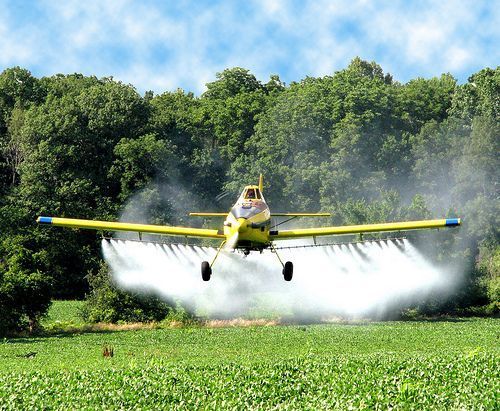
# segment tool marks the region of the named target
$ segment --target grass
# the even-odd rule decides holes
[[[456,321],[367,323],[295,326],[199,327],[148,329],[53,335],[44,337],[8,339],[0,343],[0,409],[95,409],[162,408],[219,409],[224,408],[387,409],[500,409],[500,319],[457,319]],[[114,357],[103,357],[104,347],[113,347]],[[68,316],[70,311],[57,306],[53,307]],[[76,322],[77,318],[65,317],[64,321]],[[50,321],[58,321],[51,311]]]
[[[72,326],[76,327],[84,325],[84,321],[80,315],[80,312],[84,304],[84,301],[74,301],[53,301],[48,313],[42,322],[42,326],[43,326],[49,329],[59,328],[57,327],[63,328],[66,326]]]

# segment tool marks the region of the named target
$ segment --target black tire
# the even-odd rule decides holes
[[[203,281],[209,281],[211,277],[212,271],[212,270],[209,263],[207,261],[203,261],[201,265],[201,272]]]
[[[293,263],[289,261],[288,260],[285,264],[282,273],[283,271],[284,280],[287,281],[291,281],[293,276]]]

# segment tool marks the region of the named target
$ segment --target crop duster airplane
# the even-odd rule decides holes
[[[203,281],[209,281],[212,273],[212,268],[218,255],[224,247],[234,250],[241,250],[246,256],[252,251],[262,251],[268,247],[275,252],[283,268],[282,272],[285,280],[290,281],[293,275],[293,263],[289,261],[283,263],[274,246],[274,242],[281,240],[312,237],[381,232],[390,232],[460,226],[461,222],[460,218],[456,218],[388,223],[355,225],[281,230],[276,230],[277,226],[271,227],[271,217],[284,217],[288,218],[285,222],[297,217],[328,217],[330,213],[271,213],[263,195],[263,179],[261,174],[259,184],[246,186],[237,201],[228,213],[198,212],[190,213],[191,216],[212,217],[226,217],[222,229],[208,229],[101,221],[40,216],[37,220],[38,223],[64,227],[114,231],[121,231],[138,232],[141,239],[141,233],[149,233],[173,236],[209,238],[222,240],[215,256],[211,262],[203,261],[201,265],[201,272]]]

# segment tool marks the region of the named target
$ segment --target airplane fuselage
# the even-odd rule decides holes
[[[270,245],[270,241],[271,213],[258,187],[259,186],[247,186],[228,214],[224,224],[224,234],[226,241],[231,247],[236,248],[243,249],[247,251],[256,250],[262,250]]]

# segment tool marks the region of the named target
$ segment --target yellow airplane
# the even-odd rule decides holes
[[[201,272],[203,281],[209,281],[212,273],[212,268],[220,252],[224,247],[234,250],[241,250],[246,256],[252,251],[262,251],[268,247],[275,252],[283,268],[282,272],[285,280],[290,281],[293,275],[293,263],[289,261],[283,263],[276,251],[274,242],[280,240],[312,237],[380,232],[390,232],[460,226],[461,222],[460,218],[455,218],[401,222],[340,226],[283,230],[277,230],[277,225],[271,228],[271,217],[289,217],[286,221],[298,217],[328,217],[330,213],[271,213],[263,195],[263,178],[260,174],[259,184],[246,186],[237,201],[228,213],[196,212],[188,215],[206,217],[225,217],[222,230],[140,224],[51,217],[38,216],[37,223],[74,228],[79,228],[112,231],[121,231],[138,232],[141,239],[141,233],[150,233],[163,235],[219,239],[222,241],[212,262],[202,261]]]

